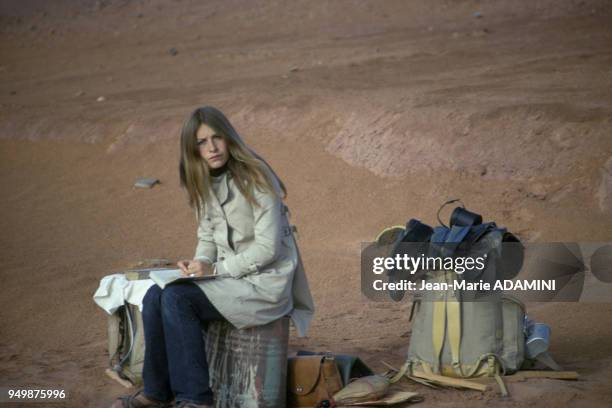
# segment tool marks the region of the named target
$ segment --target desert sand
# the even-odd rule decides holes
[[[381,360],[400,366],[409,343],[409,302],[370,302],[360,294],[360,243],[373,240],[380,229],[415,217],[433,225],[440,203],[459,196],[469,208],[518,234],[525,241],[612,241],[612,13],[608,1],[288,1],[160,1],[27,0],[0,3],[0,253],[1,257],[0,338],[0,386],[62,388],[70,397],[55,406],[103,408],[127,390],[103,375],[108,363],[105,313],[91,301],[100,279],[144,258],[182,259],[194,256],[197,223],[178,182],[179,128],[195,106],[213,105],[225,112],[246,141],[272,164],[287,186],[289,204],[317,310],[308,338],[291,337],[290,347],[357,354],[378,371],[384,370]],[[496,392],[434,391],[405,381],[401,384],[426,396],[420,407],[550,406],[609,407],[612,400],[612,303],[559,303],[531,305],[528,314],[552,326],[552,353],[564,367],[580,372],[580,382],[537,380],[510,384],[511,399],[501,400]],[[138,177],[158,177],[162,183],[149,190],[131,187]]]

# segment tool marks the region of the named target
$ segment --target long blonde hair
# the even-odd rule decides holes
[[[229,154],[227,166],[238,188],[251,205],[258,206],[253,193],[255,188],[275,194],[284,199],[287,193],[284,184],[265,160],[247,146],[226,117],[221,111],[211,106],[205,106],[194,110],[184,123],[181,133],[181,154],[179,167],[180,185],[187,190],[190,207],[195,208],[198,222],[202,216],[201,212],[204,204],[209,198],[211,182],[209,169],[197,145],[197,132],[202,124],[206,124],[223,137],[226,142]]]

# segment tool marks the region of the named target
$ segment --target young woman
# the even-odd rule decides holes
[[[186,276],[219,275],[216,279],[168,285],[163,291],[154,284],[143,299],[143,318],[145,342],[145,358],[143,372],[144,389],[133,395],[121,397],[112,408],[168,407],[174,399],[177,407],[196,408],[213,406],[213,395],[209,385],[209,376],[202,330],[209,321],[226,320],[239,329],[265,324],[290,315],[300,337],[306,334],[314,308],[308,285],[282,199],[287,194],[284,185],[267,163],[246,145],[222,112],[210,105],[194,111],[184,124],[181,136],[180,183],[187,190],[190,206],[194,208],[198,224],[198,243],[194,259],[178,261],[178,266]]]

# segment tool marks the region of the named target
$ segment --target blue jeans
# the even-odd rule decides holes
[[[199,404],[213,404],[213,394],[209,385],[209,373],[202,330],[206,328],[209,321],[225,320],[199,287],[192,282],[170,284],[163,291],[156,285],[151,286],[144,297],[142,314],[144,328],[145,354],[143,371],[144,395],[160,401],[170,401],[174,398],[178,401],[184,401]]]

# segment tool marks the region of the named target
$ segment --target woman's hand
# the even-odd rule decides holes
[[[214,271],[213,266],[209,263],[196,260],[182,260],[177,263],[177,266],[181,269],[183,276],[193,277],[194,276],[198,276],[213,275]]]

